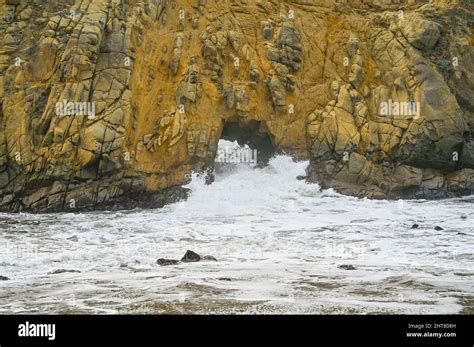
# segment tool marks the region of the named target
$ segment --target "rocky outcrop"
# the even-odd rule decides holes
[[[201,256],[195,252],[191,250],[187,250],[183,257],[182,256],[181,260],[173,259],[161,258],[157,259],[156,263],[161,266],[164,266],[177,265],[181,263],[190,263],[204,261],[212,261],[214,262],[218,260],[214,257],[209,255],[203,256]]]
[[[307,178],[347,194],[377,198],[419,197],[438,198],[471,193],[474,189],[474,56],[472,27],[474,19],[472,2],[464,0],[335,0],[288,0],[284,1],[202,0],[57,0],[33,1],[0,0],[0,105],[0,209],[11,211],[52,211],[159,206],[187,195],[180,187],[192,170],[203,170],[213,166],[219,138],[236,136],[259,146],[285,151],[310,160]]]
[[[393,197],[432,198],[468,194],[473,191],[474,165],[472,158],[472,111],[461,105],[450,87],[450,79],[461,78],[464,74],[471,76],[474,66],[471,30],[465,30],[459,37],[460,28],[448,23],[455,8],[446,9],[432,4],[426,4],[411,10],[408,4],[405,9],[381,14],[369,14],[368,20],[371,30],[362,42],[354,32],[350,34],[346,49],[349,72],[346,79],[342,76],[330,84],[330,101],[323,107],[318,107],[307,119],[307,135],[312,164],[308,171],[311,178],[344,193],[375,198]],[[440,59],[446,59],[448,65],[440,66]],[[471,52],[466,55],[452,53],[460,51]],[[472,94],[473,90],[466,85],[468,92]]]

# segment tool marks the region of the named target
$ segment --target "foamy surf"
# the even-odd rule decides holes
[[[0,214],[0,275],[10,278],[0,282],[0,313],[356,313],[473,313],[474,291],[472,197],[440,201],[377,201],[343,196],[331,191],[320,191],[318,184],[309,184],[296,178],[304,173],[308,162],[296,162],[287,156],[276,156],[265,169],[238,165],[217,174],[214,184],[206,185],[204,177],[195,175],[187,187],[193,191],[188,199],[159,210],[98,213],[36,215],[26,214]],[[200,262],[161,267],[156,264],[157,257],[180,258],[187,249],[216,257],[219,262]]]

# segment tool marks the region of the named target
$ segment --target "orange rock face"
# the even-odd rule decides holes
[[[191,171],[213,168],[219,138],[236,139],[268,155],[281,150],[303,159],[309,159],[308,178],[348,194],[377,198],[414,197],[434,198],[468,194],[474,190],[474,89],[473,8],[468,1],[380,0],[340,1],[320,0],[254,1],[232,0],[148,0],[22,1],[2,0],[1,4],[0,89],[0,210],[56,211],[160,205],[185,195],[179,188]]]

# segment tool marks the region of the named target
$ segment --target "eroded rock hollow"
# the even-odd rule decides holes
[[[465,0],[153,0],[1,0],[0,93],[0,210],[37,212],[145,206],[160,206],[185,194],[179,189],[191,171],[212,167],[220,138],[239,137],[265,152],[284,151],[309,162],[308,179],[347,194],[377,198],[440,198],[473,193],[474,189],[474,68],[473,1]]]

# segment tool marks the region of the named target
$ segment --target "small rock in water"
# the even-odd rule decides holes
[[[201,260],[201,256],[198,254],[190,250],[187,250],[185,254],[182,258],[181,261],[184,262],[197,262]]]
[[[338,268],[345,270],[356,270],[356,268],[352,265],[347,265],[346,264],[338,266]]]
[[[467,219],[467,216],[465,215],[461,215],[461,219],[464,219],[462,220]]]
[[[189,250],[187,250],[185,254],[182,258],[181,261],[174,259],[167,259],[161,258],[157,260],[157,264],[161,266],[176,265],[183,261],[185,263],[190,262],[209,261],[218,261],[215,257],[208,255],[202,257],[198,254],[193,251]]]
[[[157,264],[161,266],[175,265],[179,264],[179,260],[173,259],[167,259],[161,258],[157,260]]]
[[[4,281],[9,280],[9,278],[5,276],[0,276],[0,281]]]
[[[437,231],[440,231],[445,230],[443,228],[439,226],[435,226],[435,228],[433,228]]]
[[[232,279],[227,277],[221,277],[219,278],[218,279],[218,280],[225,281],[232,281]]]
[[[49,274],[53,274],[70,273],[80,273],[80,271],[78,270],[59,269],[55,270],[49,273]]]
[[[308,177],[303,175],[299,175],[296,177],[298,181],[299,179],[300,181],[308,179],[306,178]]]
[[[419,225],[416,223],[412,225],[411,229],[415,229],[419,228]]]

